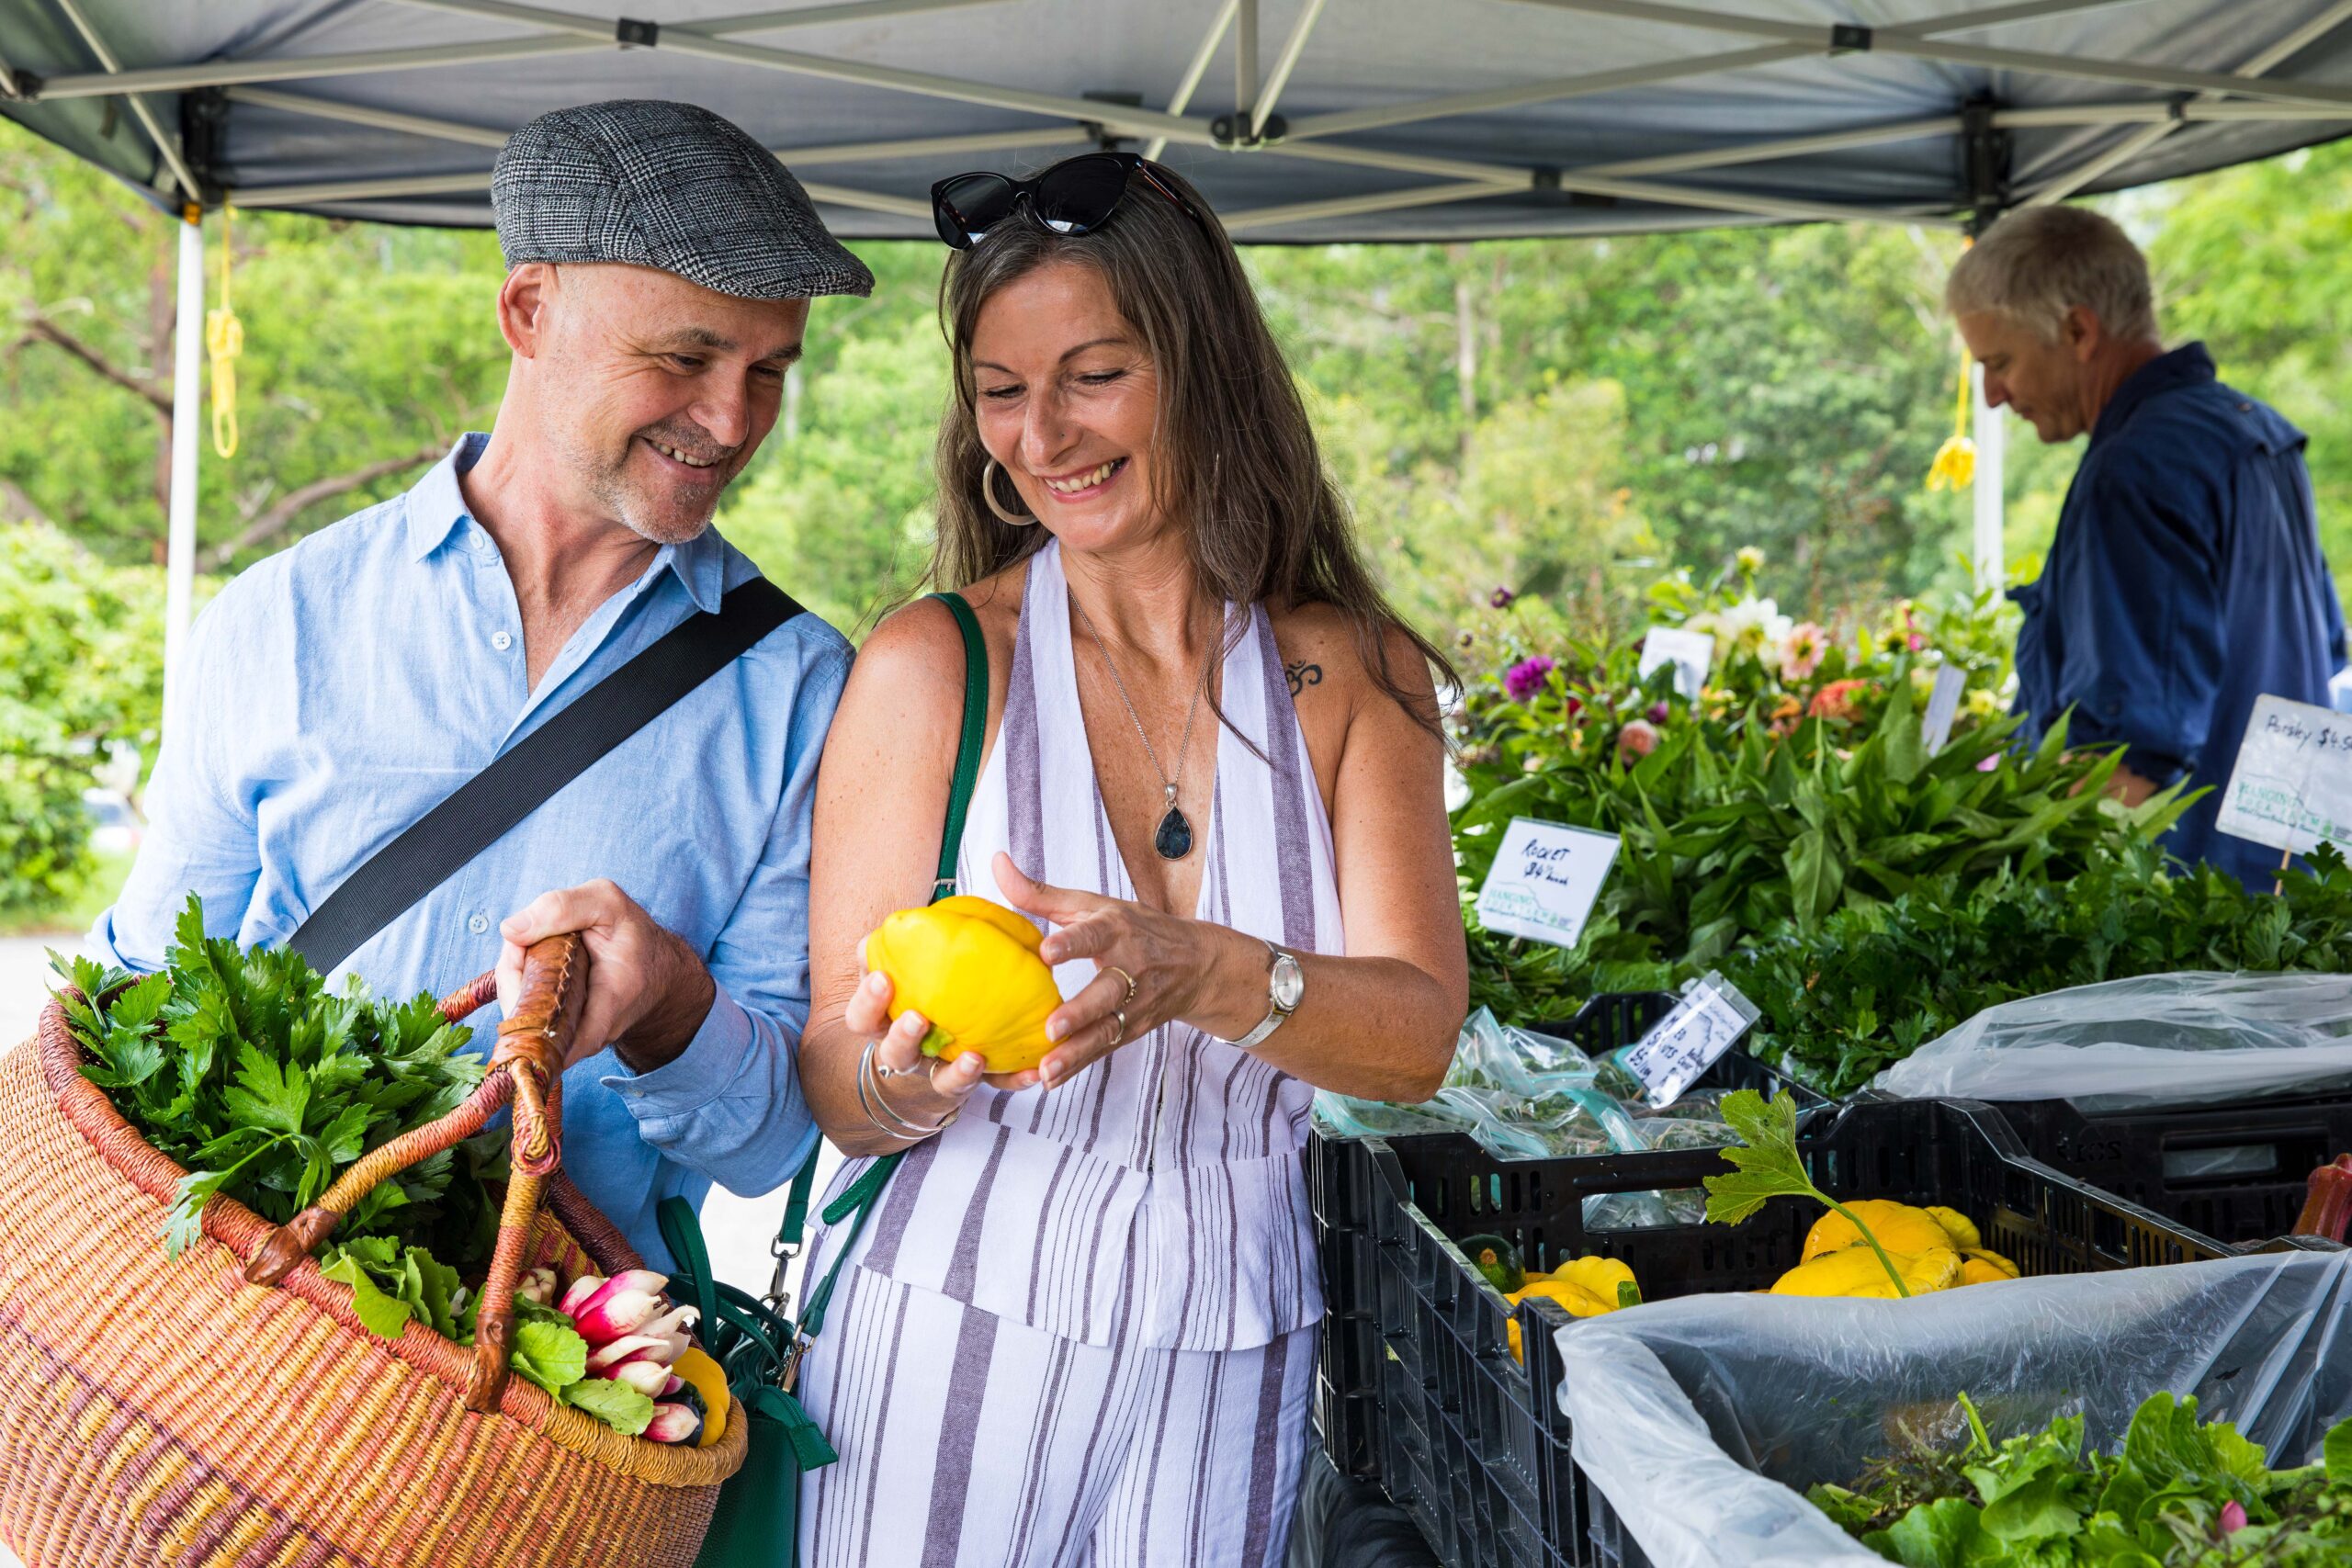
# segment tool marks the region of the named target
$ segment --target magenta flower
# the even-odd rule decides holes
[[[1665,700],[1660,700],[1650,705],[1646,715],[1648,721],[1654,725],[1663,725],[1668,721],[1670,714],[1669,705]]]
[[[2223,1535],[2233,1534],[2245,1528],[2248,1522],[2248,1517],[2243,1506],[2234,1499],[2224,1505],[2220,1514],[2219,1528]]]
[[[1525,702],[1542,688],[1555,665],[1554,660],[1546,656],[1535,655],[1511,667],[1504,675],[1505,687],[1512,700]]]
[[[1498,610],[1508,608],[1515,600],[1517,596],[1514,592],[1507,587],[1498,586],[1490,595],[1489,602],[1491,607]]]

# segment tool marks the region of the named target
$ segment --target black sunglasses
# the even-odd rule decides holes
[[[954,249],[970,250],[990,231],[1011,217],[1024,198],[1037,220],[1055,233],[1081,236],[1101,227],[1116,209],[1136,176],[1182,210],[1206,232],[1208,226],[1202,214],[1148,161],[1134,152],[1101,152],[1069,158],[1024,181],[992,172],[970,172],[936,182],[931,190],[935,227],[942,241]]]

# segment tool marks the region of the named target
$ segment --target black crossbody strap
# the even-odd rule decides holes
[[[575,778],[802,609],[788,594],[764,579],[755,577],[726,592],[718,612],[692,615],[571,702],[419,818],[341,883],[289,938],[287,945],[302,953],[319,973],[329,972]]]

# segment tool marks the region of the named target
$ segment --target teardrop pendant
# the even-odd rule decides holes
[[[1181,860],[1188,855],[1193,845],[1193,831],[1187,819],[1181,810],[1171,806],[1158,826],[1153,841],[1156,852],[1164,859],[1171,861]]]

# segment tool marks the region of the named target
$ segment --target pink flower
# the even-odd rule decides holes
[[[1799,625],[1792,629],[1782,646],[1781,662],[1781,672],[1783,680],[1792,683],[1800,682],[1812,677],[1827,650],[1829,635],[1817,624],[1807,622]]]
[[[1989,773],[1997,770],[2000,759],[1999,754],[1996,753],[1982,760],[1975,769],[1981,773]]]
[[[1652,724],[1645,719],[1636,718],[1627,722],[1621,731],[1618,741],[1621,760],[1629,762],[1650,754],[1656,750],[1659,740],[1659,733]]]
[[[2221,1512],[2219,1525],[2221,1533],[2226,1536],[2245,1528],[2248,1522],[2248,1517],[2243,1506],[2234,1499],[2224,1505]]]
[[[1856,717],[1861,693],[1868,687],[1868,682],[1859,677],[1833,682],[1824,686],[1814,694],[1807,710],[1810,716],[1849,720]]]
[[[1553,659],[1537,654],[1511,667],[1504,675],[1505,689],[1514,701],[1525,702],[1543,687],[1555,665]]]
[[[1928,643],[1924,637],[1915,632],[1908,636],[1907,642],[1910,650],[1916,652],[1924,649]]]

